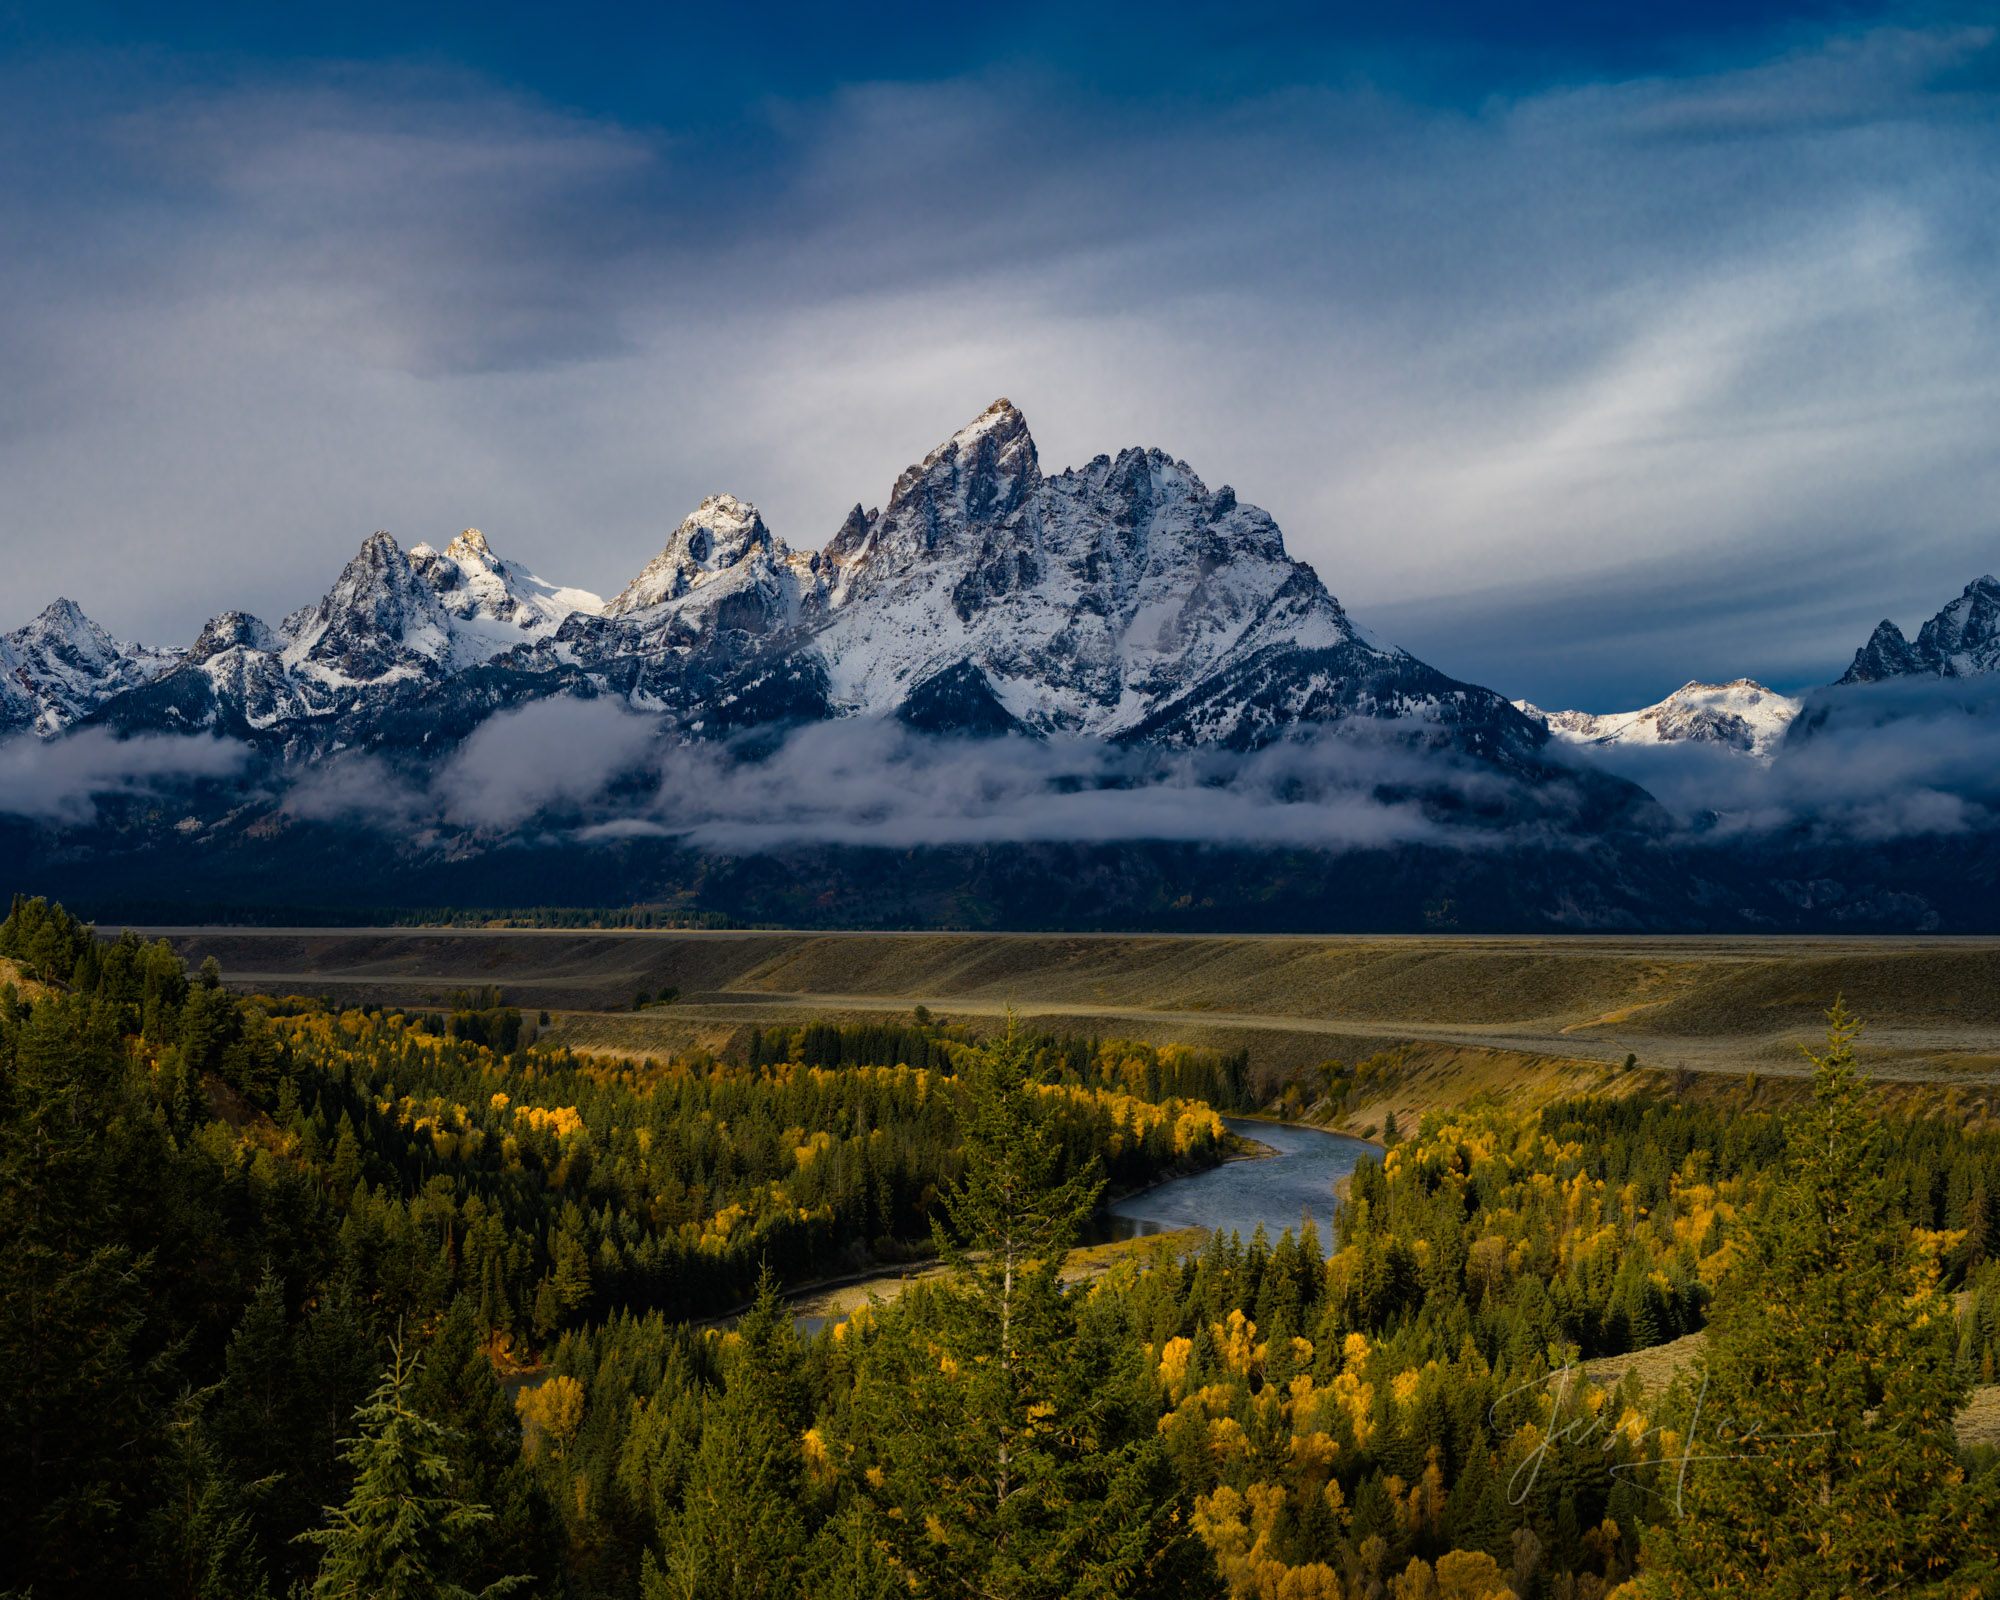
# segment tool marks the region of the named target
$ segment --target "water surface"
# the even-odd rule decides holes
[[[1099,1220],[1099,1238],[1120,1239],[1191,1227],[1238,1233],[1246,1243],[1261,1223],[1273,1244],[1287,1227],[1296,1232],[1308,1208],[1317,1223],[1322,1251],[1330,1253],[1333,1241],[1330,1224],[1336,1182],[1350,1173],[1362,1155],[1379,1154],[1379,1147],[1361,1140],[1308,1127],[1238,1118],[1222,1119],[1231,1131],[1278,1151],[1276,1156],[1260,1160],[1234,1161],[1192,1177],[1171,1181],[1113,1203]]]

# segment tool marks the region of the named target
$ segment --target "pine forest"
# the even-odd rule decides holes
[[[1266,1083],[1241,1054],[911,1020],[754,1031],[740,1050],[629,1061],[543,1044],[543,1018],[476,991],[420,1012],[234,992],[160,943],[104,937],[43,901],[16,899],[0,942],[0,1230],[9,1259],[0,1281],[0,1594],[43,1597],[515,1596],[584,1597],[1228,1596],[1238,1600],[1560,1600],[1742,1594],[1979,1596],[2000,1586],[2000,1462],[1953,1433],[1969,1395],[2000,1380],[2000,1137],[1991,1123],[1891,1111],[1854,1070],[1855,1021],[1837,1008],[1804,1101],[1767,1110],[1656,1090],[1565,1098],[1529,1110],[1477,1098],[1393,1136],[1296,1229],[1134,1243],[1092,1273],[1075,1271],[1103,1202],[1242,1153],[1223,1115],[1295,1113],[1301,1087]],[[815,1328],[794,1318],[789,1291],[900,1266],[923,1267],[901,1294]],[[1703,1335],[1673,1382],[1648,1383],[1620,1359]]]

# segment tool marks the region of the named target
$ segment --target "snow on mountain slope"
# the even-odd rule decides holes
[[[215,616],[206,624],[186,659],[189,665],[201,665],[230,650],[240,648],[275,654],[282,648],[282,641],[260,619],[239,610],[230,610]]]
[[[745,500],[712,494],[670,536],[661,552],[610,602],[552,585],[497,555],[470,529],[441,552],[373,534],[319,603],[291,614],[275,633],[238,612],[215,618],[185,665],[106,708],[99,719],[122,730],[212,728],[277,740],[288,753],[307,756],[357,742],[443,749],[497,707],[556,694],[615,695],[684,736],[858,714],[890,716],[935,732],[1025,732],[1249,749],[1305,727],[1363,717],[1490,760],[1531,763],[1546,735],[1495,692],[1460,683],[1358,631],[1309,566],[1290,560],[1273,519],[1158,450],[1129,449],[1047,478],[1022,413],[1001,399],[899,476],[883,510],[854,510],[821,552],[793,551]]]
[[[413,678],[440,678],[450,669],[454,652],[452,622],[432,587],[421,579],[407,556],[388,533],[378,531],[368,538],[317,607],[288,616],[280,631],[285,640],[281,658],[288,672],[333,688]]]
[[[0,729],[27,728],[44,737],[56,735],[117,695],[144,684],[176,665],[183,652],[122,644],[84,614],[72,601],[60,597],[29,623],[0,638]]]
[[[646,619],[656,623],[665,619],[659,609],[701,590],[703,606],[717,605],[723,595],[741,593],[747,586],[772,582],[794,559],[785,545],[769,532],[755,506],[726,493],[708,496],[674,532],[664,549],[610,602],[599,608],[606,617],[623,618],[652,614]]]
[[[1044,480],[1024,418],[1003,400],[900,477],[883,512],[844,528],[827,554],[837,573],[818,647],[826,658],[836,705],[858,711],[889,713],[933,675],[961,664],[977,669],[1015,720],[1038,731],[1117,736],[1212,670],[1264,616],[1295,570],[1270,519],[1225,491],[1212,495],[1190,469],[1156,451],[1128,450]],[[1352,639],[1337,606],[1328,598],[1288,619],[1290,642],[1307,648]]]
[[[406,554],[388,533],[371,534],[319,605],[294,613],[280,626],[278,644],[284,670],[294,678],[332,690],[441,679],[522,646],[551,638],[571,614],[600,612],[603,604],[594,593],[550,584],[521,565],[497,556],[478,529],[467,529],[440,552],[420,542]]]
[[[371,534],[319,604],[292,613],[275,632],[255,617],[231,610],[211,620],[182,665],[104,707],[94,719],[121,732],[214,730],[242,738],[272,738],[290,755],[310,756],[356,742],[450,743],[494,708],[523,698],[518,683],[499,690],[472,681],[489,662],[553,636],[567,617],[601,609],[595,594],[551,585],[520,565],[497,557],[478,530],[466,530],[441,553],[421,543],[406,555],[388,533]],[[575,673],[551,673],[545,692],[576,686]]]
[[[1525,733],[1499,696],[1455,682],[1362,636],[1309,567],[1290,559],[1272,519],[1225,488],[1211,492],[1187,465],[1156,450],[1129,449],[1047,479],[1022,413],[1003,399],[900,476],[882,512],[853,512],[821,557],[832,586],[813,642],[825,663],[833,708],[927,720],[932,684],[948,685],[951,709],[978,702],[989,725],[999,714],[1032,731],[1187,744],[1257,745],[1293,726],[1361,715],[1448,726],[1493,725],[1517,740]]]
[[[1544,711],[1525,701],[1514,701],[1515,707],[1569,743],[1602,745],[1653,745],[1690,741],[1721,744],[1763,762],[1771,761],[1803,701],[1782,695],[1746,678],[1717,685],[1691,681],[1660,702],[1635,711],[1600,715],[1576,711]]]
[[[1883,620],[1840,680],[1839,685],[1872,683],[1905,676],[1972,677],[2000,670],[2000,580],[1988,574],[1967,585],[1961,596],[1925,623],[1913,645],[1892,620]]]
[[[432,588],[447,616],[454,644],[453,662],[460,666],[486,661],[521,644],[552,636],[571,613],[597,614],[604,609],[601,598],[587,591],[550,584],[518,563],[498,557],[478,529],[466,529],[440,553],[422,542],[410,548],[411,569]]]

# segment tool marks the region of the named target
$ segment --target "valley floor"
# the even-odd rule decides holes
[[[1956,1098],[1967,1116],[1984,1117],[2000,1084],[2000,939],[1727,937],[1291,937],[881,933],[159,928],[192,964],[213,954],[234,986],[415,1006],[443,1003],[452,991],[496,984],[512,1004],[552,1013],[546,1041],[636,1059],[701,1045],[719,1052],[759,1027],[907,1014],[920,1004],[958,1021],[996,1022],[1011,1008],[1035,1029],[1249,1050],[1254,1071],[1275,1082],[1328,1061],[1396,1054],[1395,1092],[1388,1098],[1350,1100],[1350,1129],[1489,1089],[1537,1100],[1604,1086],[1629,1054],[1644,1070],[1757,1078],[1779,1097],[1801,1086],[1827,1010],[1838,996],[1867,1021],[1860,1060],[1902,1100]],[[634,1012],[633,995],[671,986],[680,1000]]]

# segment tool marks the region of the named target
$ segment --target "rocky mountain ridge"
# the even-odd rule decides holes
[[[1924,624],[1913,644],[1894,622],[1885,618],[1858,652],[1839,685],[1875,683],[1901,677],[1972,677],[2000,671],[2000,579],[1988,574],[1969,583],[1963,593]]]
[[[1785,696],[1744,677],[1725,684],[1690,682],[1655,704],[1631,712],[1596,714],[1577,711],[1545,711],[1524,700],[1512,702],[1523,714],[1543,725],[1557,739],[1580,745],[1656,745],[1689,742],[1722,746],[1764,763],[1774,758],[1803,702],[1797,698]]]
[[[67,598],[58,598],[27,624],[0,637],[0,732],[24,728],[44,737],[53,737],[112,697],[145,684],[174,669],[188,652],[119,642]]]
[[[710,495],[612,600],[545,581],[467,529],[441,550],[373,533],[320,601],[271,626],[238,610],[217,615],[187,651],[121,644],[64,599],[0,641],[0,728],[51,737],[86,722],[123,733],[215,731],[302,760],[352,746],[439,752],[496,711],[551,696],[616,697],[682,740],[850,716],[894,717],[931,733],[1059,736],[1244,750],[1330,723],[1355,723],[1515,769],[1537,766],[1546,739],[1585,744],[1710,744],[1768,762],[1786,738],[1810,733],[1797,701],[1749,680],[1688,684],[1655,705],[1613,714],[1545,710],[1454,679],[1359,630],[1309,566],[1291,559],[1273,519],[1159,450],[1129,449],[1047,476],[1022,413],[1002,399],[900,474],[881,509],[854,507],[822,548],[794,550],[746,500]],[[1904,678],[1974,676],[2000,669],[2000,580],[1982,577],[1923,627],[1914,643],[1885,620],[1836,687]]]
[[[127,732],[215,730],[306,758],[351,745],[435,747],[460,737],[492,710],[551,695],[616,695],[684,738],[708,738],[750,725],[889,715],[934,733],[1020,732],[1248,750],[1301,729],[1357,718],[1485,760],[1531,764],[1545,734],[1495,692],[1459,682],[1359,631],[1310,567],[1289,558],[1272,518],[1157,450],[1131,449],[1046,477],[1022,413],[1002,399],[900,475],[882,509],[854,508],[823,549],[797,552],[768,528],[753,504],[711,495],[612,601],[542,581],[468,529],[441,552],[372,534],[323,599],[271,627],[239,611],[218,615],[189,652],[128,652],[75,613],[73,669],[26,714],[10,699],[0,716],[48,735],[85,721]],[[46,649],[26,676],[40,683]]]

